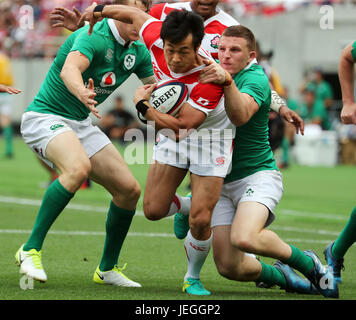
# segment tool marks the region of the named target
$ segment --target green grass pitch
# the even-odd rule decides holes
[[[19,268],[15,265],[14,254],[21,244],[25,242],[33,225],[41,199],[45,191],[39,184],[48,180],[48,176],[35,157],[19,137],[15,141],[15,158],[10,160],[0,157],[0,300],[32,300],[42,299],[81,300],[85,299],[116,300],[152,300],[208,299],[225,300],[257,299],[268,300],[324,299],[323,297],[292,294],[288,294],[278,288],[266,289],[257,289],[253,283],[238,283],[222,278],[217,272],[210,254],[201,274],[202,281],[213,294],[207,298],[190,298],[181,291],[182,282],[186,269],[186,259],[182,240],[175,239],[173,232],[173,220],[169,219],[153,222],[142,216],[142,195],[138,207],[138,212],[134,219],[120,256],[119,265],[127,264],[126,274],[134,280],[142,283],[143,288],[121,288],[97,285],[91,279],[100,259],[104,241],[105,213],[109,205],[110,197],[102,187],[94,184],[88,190],[79,190],[70,204],[54,223],[44,243],[42,260],[49,280],[45,284],[34,282],[34,290],[21,290]],[[345,224],[352,209],[356,204],[356,168],[347,166],[339,166],[335,168],[311,168],[294,165],[283,171],[284,181],[284,197],[276,209],[277,217],[271,228],[279,234],[281,238],[303,250],[314,249],[320,257],[324,262],[323,250],[330,241],[335,239]],[[340,299],[356,299],[356,250],[353,246],[346,255],[343,282],[340,286]],[[148,165],[136,165],[129,165],[133,173],[144,189]],[[179,194],[186,194],[187,178],[180,187]],[[0,139],[0,151],[4,149],[4,141]],[[272,259],[263,258],[263,262],[272,263]]]

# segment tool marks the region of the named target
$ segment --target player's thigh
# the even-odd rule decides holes
[[[86,152],[76,134],[71,130],[60,133],[55,136],[47,145],[45,152],[45,157],[51,162],[63,173],[69,172],[76,173],[82,172],[83,175],[87,175],[90,170],[90,163]]]
[[[144,210],[146,215],[153,215],[157,214],[158,216],[166,214],[172,202],[177,189],[183,180],[188,170],[157,162],[159,161],[155,161],[150,165],[147,177],[144,195]]]
[[[218,199],[219,199],[223,183],[223,178],[219,177],[209,176],[200,176],[195,174],[191,174],[191,180],[192,198],[191,205],[190,218],[195,219],[208,219],[209,225],[210,223],[211,216]],[[202,214],[206,217],[197,217],[202,215]]]
[[[264,205],[258,202],[249,202],[239,202],[234,219],[232,224],[231,237],[231,241],[236,244],[245,242],[250,243],[265,226],[267,220],[269,216],[269,209]]]
[[[96,153],[90,158],[91,166],[90,178],[105,187],[110,193],[114,195],[118,193],[139,193],[140,187],[121,155],[113,144],[109,144]]]

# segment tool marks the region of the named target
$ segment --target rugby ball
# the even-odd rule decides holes
[[[187,100],[188,98],[188,90],[187,86],[183,83],[175,80],[165,80],[159,82],[156,87],[153,91],[149,100],[150,106],[163,113],[169,114],[173,116],[177,115],[178,111]],[[147,123],[147,121],[138,111],[138,117],[142,122]]]

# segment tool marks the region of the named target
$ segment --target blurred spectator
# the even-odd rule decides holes
[[[124,137],[125,133],[128,129],[137,128],[141,127],[139,123],[133,115],[124,109],[124,102],[122,96],[117,96],[115,100],[115,104],[114,108],[107,113],[101,120],[99,126],[106,135],[112,140],[116,140],[120,142],[120,143],[124,143]]]
[[[322,70],[319,68],[315,68],[306,78],[304,82],[301,87],[301,93],[303,94],[305,90],[311,90],[315,92],[315,95],[317,100],[321,100],[326,108],[330,108],[333,102],[333,93],[332,89],[330,85],[327,81],[324,80]]]
[[[11,117],[12,109],[12,96],[6,92],[0,92],[0,125],[5,141],[5,157],[9,158],[13,158],[13,133]],[[0,42],[0,84],[2,85],[11,87],[14,81],[11,69],[10,60],[7,54],[2,49],[2,42]]]
[[[316,99],[316,95],[314,91],[310,89],[305,89],[303,97],[303,103],[301,107],[301,116],[306,124],[315,124],[320,126],[322,130],[331,130],[331,125],[328,116],[328,114],[322,100]]]
[[[282,156],[281,163],[278,163],[278,167],[281,168],[287,168],[290,164],[290,153],[291,147],[293,147],[294,146],[295,128],[292,124],[285,121],[284,124],[285,124],[284,129],[284,134],[283,139],[281,144],[282,152]],[[284,95],[281,96],[286,100],[286,101],[289,108],[294,111],[300,115],[301,115],[301,107],[299,102],[291,97],[289,94],[289,89],[286,87],[284,87]]]

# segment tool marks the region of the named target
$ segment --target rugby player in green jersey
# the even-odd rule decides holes
[[[342,98],[343,106],[341,112],[341,119],[343,124],[352,124],[356,125],[356,106],[354,92],[354,65],[356,61],[356,41],[353,41],[344,48],[340,57],[338,70],[339,78],[342,94]],[[341,271],[343,268],[344,257],[347,251],[356,241],[356,207],[354,207],[347,223],[342,231],[336,240],[332,242],[325,248],[324,253],[327,263],[333,270],[334,276],[338,282],[341,282]]]
[[[250,30],[242,26],[231,26],[223,32],[219,45],[219,64],[207,62],[208,66],[201,73],[201,82],[229,83],[224,87],[225,109],[232,123],[236,125],[236,133],[232,161],[232,169],[225,179],[220,198],[214,210],[212,220],[214,259],[220,274],[229,279],[240,281],[254,281],[277,285],[287,290],[305,293],[313,293],[317,292],[313,286],[326,297],[338,297],[338,287],[330,269],[324,267],[315,253],[311,250],[301,251],[297,248],[284,242],[277,234],[266,228],[274,219],[274,209],[282,197],[283,189],[282,176],[277,167],[268,140],[268,115],[271,97],[271,91],[268,84],[268,80],[261,67],[253,63],[255,56],[255,38]],[[246,255],[245,252],[280,259],[273,266],[267,265],[251,256]],[[299,277],[290,267],[295,268],[307,277],[307,279]]]
[[[111,143],[109,139],[97,126],[93,126],[89,117],[90,112],[100,119],[96,105],[102,102],[133,73],[145,84],[155,82],[150,55],[145,46],[138,41],[139,37],[131,25],[109,19],[105,19],[96,25],[91,36],[88,36],[88,27],[84,27],[71,34],[61,47],[38,93],[23,115],[21,126],[21,132],[26,143],[47,164],[60,170],[59,178],[50,185],[45,194],[29,239],[17,252],[15,256],[21,272],[34,279],[45,282],[47,277],[41,262],[42,247],[47,232],[87,177],[100,184],[113,196],[106,218],[106,237],[102,256],[93,278],[94,282],[119,286],[140,287],[140,284],[127,278],[117,264],[120,251],[130,226],[141,191],[139,184],[133,176],[118,151]],[[145,0],[127,0],[122,3],[138,7],[146,12],[151,2]]]

